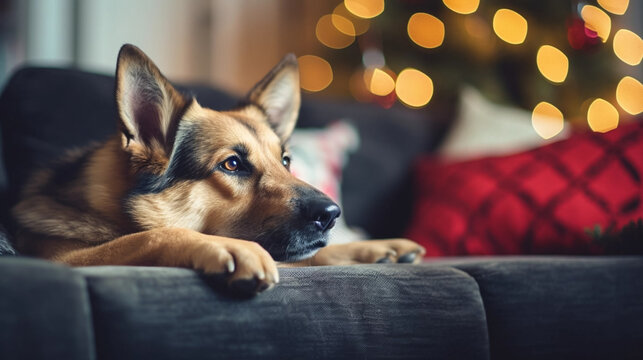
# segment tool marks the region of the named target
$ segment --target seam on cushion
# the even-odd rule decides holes
[[[476,285],[477,289],[477,293],[480,299],[480,302],[484,311],[484,317],[485,329],[487,337],[486,341],[487,345],[487,359],[491,359],[491,346],[489,326],[487,310],[481,288],[479,283],[476,277],[472,274],[464,270],[457,267],[451,266],[444,266],[452,269],[456,272],[469,278],[473,280]]]
[[[90,286],[86,276],[83,274],[72,269],[72,270],[81,277],[84,287],[85,299],[84,303],[86,304],[87,308],[86,310],[87,314],[87,322],[89,327],[90,351],[90,360],[98,360],[97,347],[97,343],[95,327],[95,318],[94,313],[93,298],[91,294]]]

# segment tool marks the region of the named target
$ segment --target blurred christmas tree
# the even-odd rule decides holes
[[[631,119],[643,111],[643,87],[637,79],[624,75],[629,72],[636,73],[643,54],[643,43],[638,35],[624,28],[622,16],[628,10],[629,0],[600,0],[596,3],[564,0],[454,0],[432,1],[410,0],[346,0],[338,3],[332,12],[319,19],[316,28],[317,39],[326,46],[324,51],[308,58],[310,64],[302,66],[302,88],[314,91],[324,89],[331,81],[323,79],[325,73],[336,73],[335,79],[327,91],[336,94],[349,94],[361,101],[373,101],[387,108],[398,101],[410,107],[421,108],[432,102],[452,101],[464,83],[472,84],[491,99],[536,111],[543,109],[548,117],[561,117],[581,127],[589,126],[596,131],[607,131],[617,126],[618,122]],[[546,101],[545,107],[536,105]]]

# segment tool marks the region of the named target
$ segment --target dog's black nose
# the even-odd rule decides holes
[[[326,199],[316,199],[308,203],[307,206],[308,219],[312,222],[319,231],[324,232],[330,230],[335,225],[336,219],[341,215],[341,211],[338,205],[331,201]]]

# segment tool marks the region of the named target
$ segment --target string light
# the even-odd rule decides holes
[[[598,4],[604,9],[614,14],[619,15],[624,15],[627,10],[629,4],[629,0],[598,0]]]
[[[327,61],[320,57],[313,55],[306,55],[298,57],[298,60],[300,76],[300,85],[302,89],[313,92],[321,91],[327,87],[333,81],[333,74],[331,65]]]
[[[618,127],[619,119],[619,115],[617,109],[611,104],[603,99],[599,98],[596,99],[590,104],[587,115],[587,120],[592,131],[604,133],[614,129]]]
[[[620,80],[617,86],[616,93],[616,98],[618,103],[621,108],[630,114],[637,115],[643,112],[643,85],[637,80],[631,77],[627,76]]]
[[[619,59],[628,65],[635,66],[639,64],[643,55],[643,42],[639,36],[630,30],[624,29],[620,29],[615,33],[613,41],[613,48],[614,52]]]
[[[333,15],[337,15],[342,17],[348,20],[352,23],[353,27],[353,33],[347,33],[347,35],[357,36],[363,34],[367,32],[370,26],[370,20],[358,17],[353,14],[347,10],[343,2],[333,9]],[[334,25],[335,23],[335,18],[332,18]]]
[[[380,69],[374,68],[376,69],[367,69],[364,73],[364,79],[367,85],[368,90],[373,94],[379,96],[385,96],[391,93],[395,88],[395,80],[386,72]]]
[[[344,5],[348,11],[359,17],[369,19],[377,16],[383,12],[385,5],[384,0],[344,0]]]
[[[354,41],[354,36],[348,35],[341,32],[337,29],[333,23],[331,15],[324,15],[318,20],[316,27],[316,34],[317,38],[320,42],[328,47],[335,49],[341,49],[351,45]]]
[[[559,134],[564,129],[564,118],[562,112],[552,104],[545,102],[539,102],[534,109],[532,113],[532,126],[538,135],[545,139],[549,139]]]
[[[611,20],[609,16],[603,11],[596,6],[588,5],[584,5],[581,10],[581,17],[585,23],[585,27],[590,30],[596,33],[602,42],[606,42],[609,36],[611,29]]]
[[[507,9],[499,9],[495,14],[493,18],[493,27],[494,31],[499,38],[508,43],[516,45],[523,43],[526,37],[528,29],[528,24],[525,18],[515,11]]]
[[[480,0],[443,0],[443,2],[447,8],[457,13],[464,14],[470,14],[475,12],[478,8]]]
[[[444,24],[441,20],[434,16],[426,13],[414,13],[409,19],[407,29],[408,34],[412,41],[418,45],[425,48],[434,48],[438,47],[443,43],[445,32]]]
[[[550,45],[542,45],[537,52],[537,66],[542,75],[551,82],[558,83],[562,83],[566,78],[568,71],[569,62],[568,59],[562,51]]]
[[[395,86],[395,90],[398,97],[403,103],[411,107],[422,107],[429,103],[433,95],[434,88],[431,78],[419,70],[411,68],[407,68],[399,73]]]
[[[352,22],[348,19],[343,16],[333,13],[331,16],[331,21],[333,25],[337,30],[346,35],[351,36],[355,36],[356,32],[355,33],[355,28]]]

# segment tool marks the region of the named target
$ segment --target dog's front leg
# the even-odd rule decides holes
[[[69,251],[54,259],[73,266],[118,265],[139,265],[181,267],[199,270],[207,274],[225,274],[230,287],[246,292],[259,292],[271,287],[279,281],[279,275],[274,260],[258,243],[223,237],[207,235],[192,230],[173,228],[162,228],[126,235],[100,245]]]
[[[373,240],[353,242],[344,244],[329,245],[321,249],[311,258],[296,262],[288,263],[279,263],[279,267],[323,266],[321,265],[346,265],[370,263],[389,263],[393,262],[402,263],[419,263],[425,253],[425,249],[416,243],[405,239],[389,239],[387,240]]]

